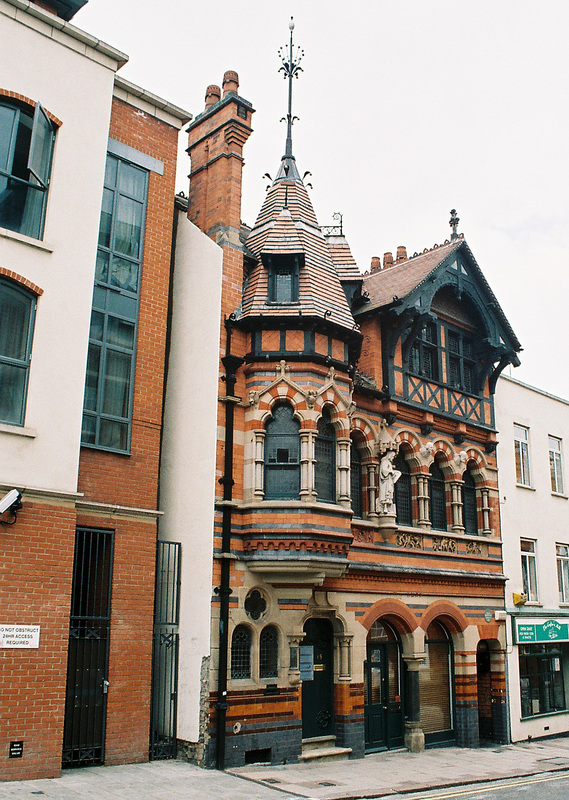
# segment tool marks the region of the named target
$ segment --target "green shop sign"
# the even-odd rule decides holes
[[[536,643],[556,641],[569,641],[569,623],[561,623],[556,620],[548,620],[543,623],[524,623],[516,621],[517,643]]]

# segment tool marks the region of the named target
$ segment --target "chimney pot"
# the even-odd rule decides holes
[[[391,252],[386,252],[385,254],[384,252],[383,268],[386,269],[393,266],[394,260],[393,261],[393,256]]]
[[[407,260],[407,254],[406,247],[404,246],[398,246],[397,249],[396,263],[399,263]]]
[[[381,268],[381,261],[379,257],[377,256],[372,256],[371,261],[370,272],[373,273],[380,270]]]
[[[237,94],[239,87],[239,80],[238,73],[232,70],[229,70],[224,73],[222,88],[223,86],[223,96],[225,97],[232,92]]]
[[[221,97],[221,90],[219,86],[215,85],[209,85],[206,90],[205,101],[205,109],[207,110],[220,101]]]

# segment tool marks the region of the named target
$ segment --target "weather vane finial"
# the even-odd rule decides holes
[[[450,212],[451,216],[449,224],[452,229],[451,240],[456,240],[459,236],[457,230],[458,225],[460,221],[459,217],[457,215],[456,209],[452,209]]]
[[[293,43],[293,39],[294,21],[292,16],[289,23],[290,35],[289,45],[279,48],[279,54],[282,64],[279,70],[284,73],[283,77],[289,81],[288,92],[288,110],[286,119],[287,125],[287,135],[284,159],[292,157],[292,126],[294,122],[299,117],[293,117],[292,112],[292,82],[293,78],[298,78],[299,73],[303,71],[300,65],[301,60],[304,55],[304,50],[299,47],[294,48]]]

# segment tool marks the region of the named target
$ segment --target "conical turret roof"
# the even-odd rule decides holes
[[[285,157],[263,204],[256,221],[246,241],[246,247],[257,257],[257,263],[252,267],[243,297],[242,316],[289,317],[307,316],[321,318],[351,330],[355,323],[327,242],[318,223],[310,198],[296,167],[294,158]],[[277,255],[298,255],[300,262],[298,303],[278,304],[268,301],[268,257]]]

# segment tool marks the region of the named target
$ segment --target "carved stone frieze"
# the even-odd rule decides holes
[[[433,550],[443,552],[451,552],[453,553],[457,551],[457,545],[455,540],[448,537],[442,537],[434,536],[432,540],[432,544]]]
[[[354,541],[362,543],[374,543],[374,533],[372,529],[357,529],[357,528],[353,530],[354,536]]]
[[[409,549],[423,549],[423,538],[421,534],[415,534],[403,532],[397,533],[397,546]]]
[[[483,555],[484,553],[483,547],[482,543],[474,541],[466,541],[466,553],[470,555]]]

